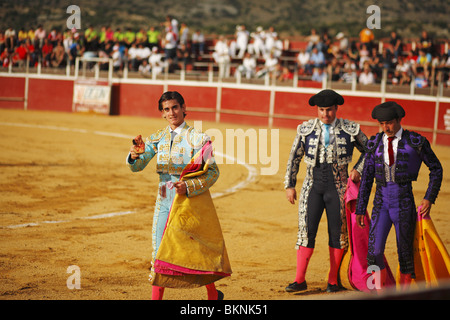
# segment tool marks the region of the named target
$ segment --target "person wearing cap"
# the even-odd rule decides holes
[[[325,208],[327,216],[329,241],[330,268],[328,279],[327,292],[334,292],[340,290],[337,279],[339,266],[345,249],[348,245],[348,239],[346,227],[346,216],[344,202],[344,196],[349,175],[348,166],[352,159],[353,152],[355,147],[360,151],[361,155],[350,174],[350,178],[355,182],[359,182],[363,166],[363,159],[367,138],[356,122],[335,117],[339,106],[344,104],[344,98],[335,91],[327,89],[321,91],[309,99],[309,104],[317,107],[318,117],[305,122],[298,126],[296,135],[290,153],[284,182],[288,201],[293,204],[297,201],[296,184],[300,163],[303,157],[307,166],[304,180],[299,199],[299,226],[296,246],[297,252],[297,267],[295,281],[286,287],[287,292],[296,292],[306,290],[307,286],[305,278],[307,266],[315,247],[315,240],[320,220]]]
[[[428,188],[422,201],[420,215],[429,215],[431,206],[435,202],[441,186],[443,170],[440,162],[433,151],[427,139],[419,134],[402,128],[401,121],[405,114],[405,109],[392,100],[376,106],[372,112],[372,118],[378,121],[382,131],[368,140],[356,210],[358,225],[365,227],[363,217],[367,207],[374,179],[376,186],[370,225],[367,261],[369,266],[379,266],[381,284],[386,277],[386,270],[383,259],[385,245],[392,223],[395,227],[400,271],[400,282],[402,287],[407,287],[414,275],[414,262],[413,247],[414,233],[417,215],[412,187],[412,181],[416,181],[422,161],[428,167],[430,171]]]

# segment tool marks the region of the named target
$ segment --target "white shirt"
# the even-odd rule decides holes
[[[398,143],[400,140],[402,136],[403,129],[401,127],[395,135],[395,137],[397,138],[393,139],[392,143],[394,154],[394,162],[396,161],[396,157],[398,145]],[[383,136],[384,152],[384,160],[386,164],[389,164],[388,144],[388,137],[385,133]]]
[[[173,129],[169,128],[171,135],[171,139],[173,142],[174,137],[179,134],[180,134],[182,130],[186,124],[185,120],[181,125],[176,128],[172,130]]]

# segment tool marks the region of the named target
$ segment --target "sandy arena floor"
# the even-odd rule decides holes
[[[151,252],[151,228],[157,181],[154,160],[142,173],[133,173],[125,166],[125,159],[131,144],[130,137],[140,134],[146,136],[167,125],[164,119],[8,110],[0,110],[0,299],[34,300],[65,299],[121,299],[128,300],[151,299],[151,287],[148,281]],[[310,263],[307,275],[309,290],[296,296],[283,290],[295,278],[295,245],[297,228],[297,206],[287,202],[283,186],[285,166],[296,130],[279,129],[279,169],[275,175],[261,175],[261,169],[268,166],[255,164],[249,168],[239,164],[218,164],[222,175],[211,190],[222,227],[233,270],[233,276],[217,282],[217,287],[225,293],[225,299],[248,300],[329,299],[337,296],[325,292],[328,263],[326,220],[321,222],[315,252]],[[445,208],[450,206],[450,179],[444,176],[442,188],[436,204],[432,209],[432,218],[445,245],[450,249],[450,216]],[[184,299],[195,300],[206,300],[206,289],[167,289],[164,298],[174,300]],[[429,171],[423,165],[418,182],[413,185],[417,204],[425,193]],[[81,272],[81,289],[67,288],[68,266],[77,265]],[[385,255],[394,271],[397,267],[394,234],[392,230]],[[225,128],[248,130],[249,126],[202,122],[203,131],[212,128],[219,129],[225,135]],[[450,148],[435,146],[435,150],[443,165],[445,173],[450,167]],[[360,296],[357,292],[349,290],[339,295],[345,298]],[[305,166],[302,162],[297,189],[301,187]],[[259,173],[252,179],[251,172]],[[191,125],[193,119],[186,119]]]

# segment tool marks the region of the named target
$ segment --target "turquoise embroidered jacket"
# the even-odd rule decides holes
[[[181,174],[185,166],[190,162],[192,158],[203,146],[206,142],[210,140],[209,136],[191,127],[186,123],[180,134],[176,135],[171,146],[171,135],[169,126],[147,137],[145,143],[145,152],[137,159],[133,163],[133,160],[128,160],[127,164],[133,172],[141,171],[145,168],[155,155],[157,156],[156,171],[159,174],[168,174],[178,176]],[[202,193],[209,189],[217,180],[219,176],[219,170],[213,158],[207,172],[200,176],[186,180],[188,198]]]

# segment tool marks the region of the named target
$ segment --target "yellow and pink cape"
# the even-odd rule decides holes
[[[220,224],[209,190],[193,197],[177,194],[174,199],[160,246],[157,253],[152,271],[152,285],[163,287],[178,288],[189,288],[202,286],[231,275],[232,272]],[[212,147],[209,141],[191,160],[180,176],[180,181],[185,181],[204,174],[212,160]]]

